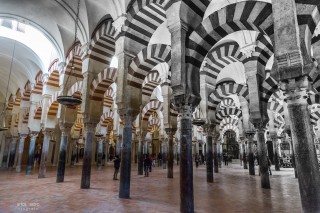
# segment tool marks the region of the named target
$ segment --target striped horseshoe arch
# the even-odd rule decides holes
[[[42,94],[43,88],[42,73],[42,72],[40,69],[36,76],[35,81],[35,85],[32,91],[30,92],[33,94]]]
[[[114,117],[114,112],[110,111],[105,113],[101,116],[100,121],[100,123],[102,127],[108,127],[108,123],[109,125],[110,121],[111,123]]]
[[[46,85],[56,88],[59,88],[59,60],[58,58],[54,60],[53,60],[48,69],[48,71],[49,77],[47,82]]]
[[[104,107],[109,107],[110,109],[112,105],[116,96],[111,86],[109,89],[108,88],[104,95]]]
[[[31,89],[31,85],[29,80],[28,80],[25,85],[24,88],[24,90],[22,96],[22,100],[25,101],[30,101]]]
[[[154,44],[145,48],[134,58],[130,64],[128,71],[128,85],[141,89],[142,87],[143,81],[144,81],[146,77],[154,67],[160,63],[164,63],[165,61],[170,67],[171,63],[171,48],[169,45],[161,44]]]
[[[90,87],[90,92],[91,100],[100,101],[102,101],[105,93],[112,83],[116,82],[117,74],[116,76],[117,70],[116,68],[108,68],[103,71],[99,73],[93,81]]]
[[[230,117],[225,117],[220,123],[220,129],[223,129],[223,127],[229,124],[229,125],[233,125],[237,126],[238,124],[238,119],[237,119]]]
[[[218,105],[223,99],[228,97],[229,95],[236,94],[239,96],[243,96],[248,102],[249,100],[249,91],[247,86],[235,83],[223,83],[216,88],[216,90],[211,93],[208,98],[208,109],[211,110],[216,111]]]
[[[221,120],[223,120],[223,118],[229,116],[233,115],[239,117],[237,118],[241,118],[242,116],[242,111],[240,109],[236,108],[224,108],[223,110],[219,110],[216,114],[217,123],[220,123]]]
[[[43,100],[40,100],[37,104],[35,109],[35,113],[34,118],[36,120],[40,120],[41,118],[42,112]]]
[[[58,91],[54,93],[51,97],[49,101],[48,108],[48,115],[51,116],[56,116],[58,111],[59,105],[58,101],[57,100],[58,95],[59,97],[60,92]]]
[[[295,0],[296,4],[297,12],[297,17],[299,25],[306,25],[306,42],[307,48],[311,48],[310,47],[309,41],[314,42],[312,38],[316,29],[316,28],[320,21],[320,5],[319,1],[315,0],[303,0],[305,1],[299,0]]]
[[[161,111],[163,111],[163,103],[158,100],[155,100],[151,101],[147,104],[145,106],[142,111],[141,116],[142,119],[146,121],[148,121],[150,116],[153,113],[151,112],[155,112],[159,109]]]
[[[271,96],[277,91],[278,87],[278,83],[275,79],[270,76],[271,77],[269,77],[263,81],[261,88],[261,96],[260,98],[262,102],[268,103]]]
[[[260,32],[269,36],[273,35],[273,26],[272,7],[270,3],[255,1],[247,1],[231,4],[213,13],[204,20],[202,22],[189,37],[186,60],[191,66],[187,67],[191,70],[195,68],[198,71],[204,58],[212,47],[221,39],[231,33],[242,30],[250,30]]]
[[[148,123],[148,126],[152,126],[150,127],[155,126],[160,127],[161,126],[161,122],[160,119],[156,118],[151,119]]]
[[[71,86],[67,93],[68,96],[73,96],[71,95],[75,96],[75,93],[77,96],[80,92],[80,97],[82,92],[83,86],[83,81],[79,81],[77,82]]]
[[[221,109],[224,109],[230,107],[236,107],[234,100],[231,98],[225,98],[220,102],[219,109],[223,110]]]
[[[284,111],[283,104],[282,106],[279,102],[275,101],[271,101],[273,102],[268,102],[267,107],[268,110],[282,115]]]
[[[81,47],[79,42],[78,42],[74,44],[73,44],[71,48],[69,50],[67,54],[66,61],[66,65],[63,72],[66,76],[65,75],[64,80],[65,82],[68,75],[81,79],[83,79],[82,70],[82,54]],[[73,68],[75,69],[72,69],[72,61],[74,57],[74,63]]]
[[[140,50],[147,46],[148,46],[150,40],[153,34],[156,30],[166,19],[166,15],[163,3],[166,1],[164,0],[134,0],[128,5],[127,14],[127,19],[125,22],[124,30],[125,30],[124,36],[125,36],[127,40],[126,43],[131,44],[136,47]]]
[[[30,110],[30,106],[29,108],[26,108],[23,114],[23,119],[22,123],[24,124],[28,124]]]
[[[311,124],[312,125],[316,126],[317,124],[318,119],[319,121],[320,115],[320,110],[315,110],[317,111],[312,112],[310,116],[310,120]]]
[[[90,44],[88,53],[86,56],[93,60],[109,66],[111,63],[112,58],[115,54],[115,36],[116,32],[115,29],[112,24],[113,24],[113,20],[111,19],[107,19],[97,27],[97,28],[93,33],[93,35]]]
[[[14,103],[13,95],[11,94],[9,98],[7,108],[5,108],[9,111],[12,111]]]
[[[75,122],[73,127],[75,132],[80,132],[80,131],[83,127],[83,118],[77,118]]]
[[[225,125],[221,130],[223,136],[225,132],[229,130],[233,130],[235,132],[239,131],[238,130],[238,126],[229,124]]]
[[[216,80],[218,76],[222,69],[230,64],[231,64],[238,61],[242,62],[246,57],[240,51],[240,50],[239,46],[237,42],[229,42],[222,44],[211,50],[208,54],[206,58],[206,62],[207,62],[204,67],[202,71],[201,69],[200,75],[205,75],[207,79],[205,80],[211,85],[215,85]]]
[[[311,105],[316,104],[320,104],[320,94],[313,94],[315,95],[310,95],[308,99],[307,100],[308,104]]]
[[[152,70],[144,81],[142,85],[142,95],[149,97],[151,97],[152,94],[155,88],[160,84],[161,80],[159,73],[159,72],[154,70],[153,72]]]

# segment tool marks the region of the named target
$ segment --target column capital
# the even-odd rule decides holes
[[[122,33],[120,32],[124,31],[124,29],[125,23],[127,19],[127,15],[126,14],[122,14],[116,18],[112,24],[117,32],[118,33]]]
[[[165,128],[166,134],[170,137],[171,136],[172,138],[174,134],[175,134],[177,130],[176,128]]]
[[[285,92],[284,94],[286,98],[285,100],[289,103],[287,104],[307,104],[308,93],[311,87],[311,83],[308,78],[308,76],[304,76],[298,79],[290,79],[286,82],[282,82],[281,84],[281,88],[286,91]]]
[[[213,136],[215,132],[216,126],[215,124],[207,124],[203,125],[204,134],[205,133],[209,136]]]
[[[30,137],[30,138],[34,138],[38,137],[39,132],[33,131],[32,131],[29,133]]]
[[[139,114],[139,110],[135,110],[130,108],[125,108],[123,109],[118,109],[118,112],[121,119],[125,127],[125,125],[133,124],[131,123],[137,118],[135,117]]]
[[[65,123],[61,122],[59,124],[62,135],[63,136],[68,136],[70,132],[73,125],[74,124],[69,123]]]
[[[255,134],[257,133],[254,131],[247,131],[246,130],[245,135],[249,142],[252,142]]]
[[[24,139],[23,140],[29,135],[27,134],[19,134],[20,138],[20,140]]]

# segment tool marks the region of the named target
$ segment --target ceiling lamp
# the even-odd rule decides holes
[[[5,131],[9,129],[8,125],[7,127],[6,124],[6,104],[8,92],[10,81],[12,70],[14,55],[15,53],[16,41],[14,41],[13,51],[12,54],[10,66],[10,69],[8,82],[6,90],[6,95],[5,97],[3,106],[2,111],[0,115],[1,124],[0,125],[0,131]]]
[[[82,103],[82,99],[78,97],[73,96],[73,95],[70,96],[66,95],[68,96],[61,95],[63,96],[58,96],[57,99],[58,103],[59,103],[68,107],[69,108],[75,108]],[[77,10],[75,22],[75,30],[74,41],[73,54],[75,51],[76,45],[75,45],[77,37],[77,28],[79,20],[79,16],[80,0],[78,0]],[[72,72],[75,72],[75,68],[74,57],[72,59],[71,70],[67,78],[65,85],[67,85],[69,78]],[[65,88],[63,88],[63,92],[65,92]]]

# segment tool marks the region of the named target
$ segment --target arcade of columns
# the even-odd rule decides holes
[[[41,158],[38,177],[45,178],[47,165],[57,165],[57,183],[65,181],[65,165],[74,163],[71,159],[79,145],[84,144],[82,173],[80,187],[85,190],[90,188],[90,175],[95,156],[100,167],[103,152],[108,156],[111,147],[121,158],[119,198],[130,198],[131,167],[137,161],[138,175],[142,175],[143,154],[149,153],[150,142],[156,139],[161,142],[156,144],[154,154],[163,153],[163,167],[167,169],[167,178],[173,178],[174,157],[180,160],[180,212],[194,212],[193,181],[193,158],[201,149],[206,158],[207,182],[214,182],[214,173],[219,171],[219,157],[230,133],[234,134],[238,143],[241,162],[250,175],[255,175],[254,155],[258,155],[262,189],[273,186],[269,179],[266,141],[272,141],[275,168],[279,171],[280,144],[285,141],[290,145],[300,189],[302,207],[305,212],[320,212],[320,177],[315,145],[318,140],[318,121],[320,117],[319,75],[320,49],[319,37],[315,34],[320,18],[318,2],[314,1],[273,0],[269,3],[258,1],[246,1],[229,4],[208,15],[210,0],[183,0],[173,1],[155,0],[149,1],[137,0],[129,4],[127,13],[114,20],[110,18],[104,20],[96,28],[89,43],[76,42],[69,50],[66,58],[53,60],[48,71],[40,71],[35,80],[31,79],[9,99],[6,121],[11,129],[3,133],[0,151],[1,167],[15,168],[20,173],[23,153],[27,153],[26,175],[32,174],[36,143],[41,140]],[[246,83],[241,84],[229,79],[218,81],[219,73],[232,62],[241,62],[245,69]],[[246,48],[240,47],[237,41],[221,40],[228,35],[241,30],[257,31],[256,40]],[[157,29],[165,20],[171,36],[171,44],[148,44]],[[82,97],[81,107],[69,108],[58,104],[57,96],[62,94]],[[206,123],[200,127],[193,125],[193,120],[200,117]],[[118,68],[109,67],[113,56],[118,58]],[[266,70],[266,64],[274,54],[274,62],[271,70]],[[166,70],[158,68],[165,63]],[[24,146],[27,140],[29,144],[28,149]]]

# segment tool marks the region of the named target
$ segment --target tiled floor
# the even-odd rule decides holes
[[[65,182],[57,184],[55,180],[56,168],[49,168],[47,172],[47,178],[38,179],[35,170],[33,176],[27,176],[23,173],[18,174],[14,171],[0,171],[0,212],[42,212],[46,213],[83,212],[148,213],[163,212],[179,212],[179,167],[175,166],[174,171],[174,179],[166,179],[166,170],[155,166],[149,177],[138,176],[135,164],[133,166],[131,184],[131,199],[118,199],[118,193],[119,181],[112,181],[113,171],[111,164],[98,171],[93,165],[91,180],[91,189],[86,190],[80,189],[81,167],[66,168]],[[243,170],[237,163],[223,168],[215,176],[215,181],[212,185],[207,183],[205,165],[194,169],[194,187],[195,209],[196,213],[205,212],[281,212],[301,212],[301,207],[298,182],[294,177],[292,169],[283,169],[279,172],[273,171],[271,178],[272,190],[260,189],[260,176],[248,176],[248,170]]]

